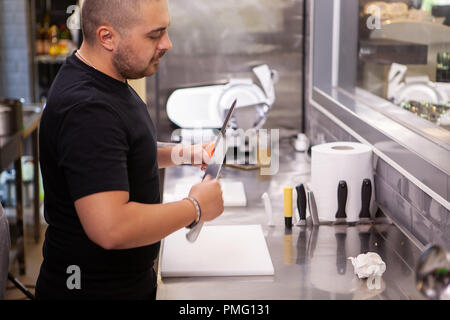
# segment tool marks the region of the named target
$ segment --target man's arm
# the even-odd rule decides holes
[[[76,201],[75,206],[83,228],[90,240],[107,250],[115,250],[135,248],[156,243],[170,234],[192,223],[197,218],[195,206],[188,200],[164,204],[143,204],[129,201],[129,193],[125,191],[112,191],[89,195]],[[222,192],[219,182],[208,177],[201,183],[193,186],[189,194],[199,202],[202,213],[201,221],[209,221],[220,215],[223,211],[223,205]]]
[[[192,223],[196,218],[196,214],[195,207],[186,200],[176,202],[167,204],[157,204],[151,205],[132,202],[128,202],[129,198],[128,192],[120,191],[112,191],[90,195],[75,202],[76,209],[84,230],[90,239],[95,243],[107,250],[118,249],[126,249],[139,247],[156,243],[168,235]]]

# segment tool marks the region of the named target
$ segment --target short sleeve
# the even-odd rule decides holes
[[[67,114],[60,128],[60,134],[57,138],[57,149],[58,165],[64,175],[70,195],[73,201],[92,194],[110,191],[129,191],[127,164],[127,156],[129,148],[126,129],[120,118],[110,106],[99,104],[77,106]]]

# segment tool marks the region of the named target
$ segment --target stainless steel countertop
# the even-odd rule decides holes
[[[221,171],[224,178],[244,182],[247,199],[247,207],[235,208],[226,207],[223,215],[208,224],[213,225],[262,224],[263,229],[275,271],[275,276],[213,277],[159,278],[157,298],[162,300],[169,299],[173,300],[184,299],[190,300],[205,299],[225,300],[229,299],[242,300],[250,299],[265,300],[292,299],[296,300],[317,299],[424,299],[415,288],[414,266],[421,252],[394,224],[383,224],[348,226],[322,225],[318,227],[304,227],[294,226],[290,232],[284,228],[283,205],[283,186],[294,186],[310,181],[310,159],[306,154],[296,153],[286,140],[280,147],[280,170],[276,176],[260,176],[259,170],[247,171],[226,167]],[[381,281],[381,288],[369,290],[365,280],[359,280],[348,257],[353,257],[369,251],[376,252],[381,256],[387,267]],[[183,166],[166,169],[164,195],[172,195],[178,180],[190,177],[201,177],[200,169],[188,166]],[[266,225],[267,221],[261,196],[266,191],[271,198],[276,225],[272,227]]]

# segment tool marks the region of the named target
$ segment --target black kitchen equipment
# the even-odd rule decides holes
[[[296,187],[297,197],[297,206],[299,214],[299,221],[298,225],[302,226],[306,225],[306,209],[307,201],[305,188],[303,184],[300,185]]]
[[[372,193],[372,184],[370,179],[364,179],[362,184],[361,193],[361,210],[359,216],[360,220],[359,223],[370,223],[371,219],[370,209],[370,205]]]
[[[346,222],[347,215],[346,214],[346,206],[348,193],[347,182],[343,180],[339,182],[337,195],[338,199],[338,209],[336,215],[335,214],[336,219],[335,224],[345,224]]]

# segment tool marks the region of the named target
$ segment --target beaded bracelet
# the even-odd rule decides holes
[[[196,209],[197,217],[195,221],[187,227],[187,228],[191,229],[196,226],[199,222],[201,218],[201,210],[200,206],[198,202],[195,198],[191,197],[187,197],[183,199],[186,200],[188,200],[192,202],[194,205]]]

